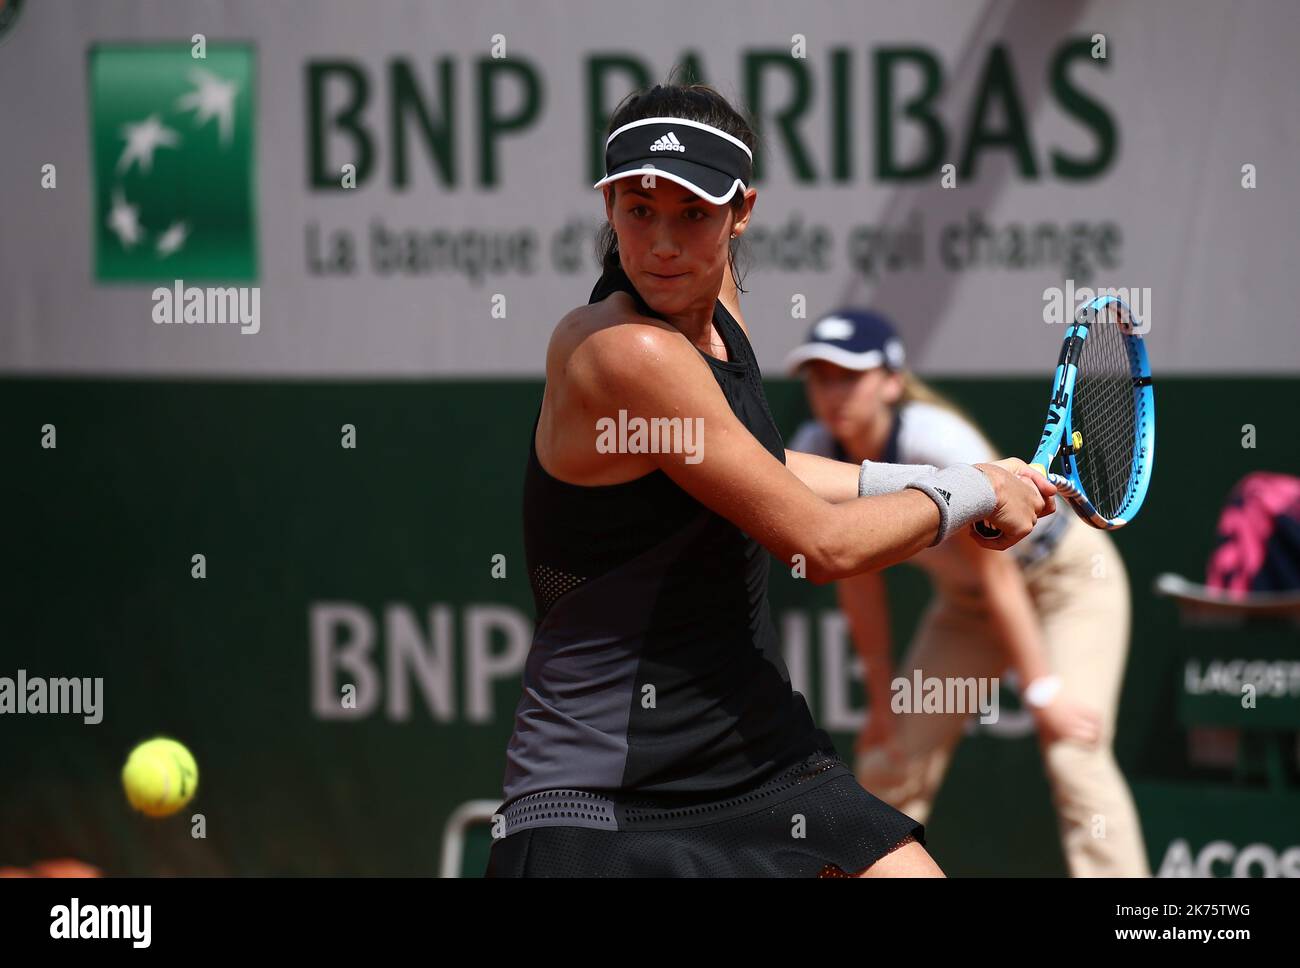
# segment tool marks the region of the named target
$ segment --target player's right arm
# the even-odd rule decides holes
[[[639,319],[590,331],[568,358],[565,374],[566,392],[582,402],[574,410],[586,424],[603,416],[617,419],[620,408],[628,418],[698,420],[703,445],[697,455],[670,453],[635,455],[660,469],[698,501],[735,524],[784,562],[796,563],[802,555],[809,579],[818,584],[861,572],[876,570],[906,559],[932,543],[940,523],[938,508],[926,494],[915,489],[832,504],[817,495],[759,443],[732,411],[706,363],[681,333],[660,321]],[[1045,503],[1038,489],[996,465],[982,465],[998,499],[997,520],[1007,547],[1029,533]],[[572,431],[582,434],[595,432],[576,425]]]

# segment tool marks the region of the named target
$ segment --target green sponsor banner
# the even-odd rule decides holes
[[[1181,635],[1185,653],[1179,709],[1181,722],[1188,725],[1238,726],[1247,729],[1300,730],[1300,629],[1284,621],[1261,621],[1238,627],[1188,628]]]
[[[254,170],[256,111],[254,51],[248,44],[210,44],[199,58],[189,43],[157,45],[98,45],[90,50],[89,77],[96,280],[103,281],[169,281],[180,278],[250,280],[257,276]]]
[[[1141,812],[1153,874],[1160,877],[1275,877],[1300,878],[1300,791],[1279,792],[1204,783],[1138,782],[1133,785],[1135,799]]]
[[[499,801],[505,753],[534,615],[521,546],[521,494],[529,431],[542,394],[541,381],[199,382],[4,378],[0,383],[0,446],[8,459],[0,483],[10,515],[0,676],[102,678],[102,718],[29,713],[0,716],[0,866],[73,856],[116,874],[438,873],[452,846],[460,852],[453,870],[482,870],[487,818]],[[1298,380],[1164,380],[1162,448],[1148,502],[1137,522],[1115,535],[1134,589],[1133,636],[1118,725],[1117,757],[1131,779],[1209,789],[1229,787],[1233,775],[1189,766],[1178,706],[1184,673],[1183,630],[1173,603],[1151,595],[1153,577],[1168,570],[1200,575],[1221,503],[1233,483],[1251,469],[1300,467],[1300,442],[1286,427]],[[926,831],[936,858],[952,874],[1064,874],[1065,868],[1036,739],[1008,702],[1000,728],[980,727],[960,743]],[[791,669],[844,756],[850,753],[864,698],[831,586],[812,586],[773,562],[771,604]],[[183,815],[156,821],[130,812],[119,773],[132,745],[159,733],[184,741],[199,762],[199,793]],[[1037,440],[1045,384],[1039,380],[940,381],[1007,452],[1024,451]],[[1228,810],[1200,815],[1196,799],[1150,812],[1140,787],[1137,796],[1154,869],[1177,839],[1255,843],[1250,821]],[[886,573],[896,648],[905,648],[929,594],[920,572],[901,566]],[[1257,814],[1272,817],[1272,850],[1300,842],[1300,814],[1285,797],[1258,789]],[[787,439],[807,412],[801,386],[783,379],[767,385],[774,416]],[[1242,631],[1227,629],[1220,654],[1252,655]],[[1242,412],[1257,422],[1259,449],[1241,447]]]

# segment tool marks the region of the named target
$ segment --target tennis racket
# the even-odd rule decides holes
[[[1133,519],[1145,499],[1153,469],[1155,433],[1153,388],[1149,362],[1138,319],[1121,299],[1105,294],[1082,306],[1066,334],[1053,381],[1053,391],[1040,444],[1029,466],[1048,478],[1084,521],[1099,529],[1116,530]],[[983,521],[973,525],[980,537],[995,539],[1002,532]],[[1049,470],[1058,455],[1061,459],[1061,474]]]

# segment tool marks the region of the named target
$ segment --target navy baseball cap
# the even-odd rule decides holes
[[[904,349],[893,325],[883,315],[867,310],[843,309],[820,318],[811,328],[804,341],[787,356],[785,364],[789,374],[794,375],[803,364],[813,360],[823,360],[851,370],[869,370],[883,365],[894,371],[902,369],[905,361]]]

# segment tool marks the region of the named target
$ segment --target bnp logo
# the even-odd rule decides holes
[[[101,281],[168,281],[180,278],[253,279],[257,277],[254,166],[254,56],[248,44],[208,44],[205,58],[194,58],[188,44],[142,45],[98,45],[90,51],[89,73],[94,184],[95,277]]]

